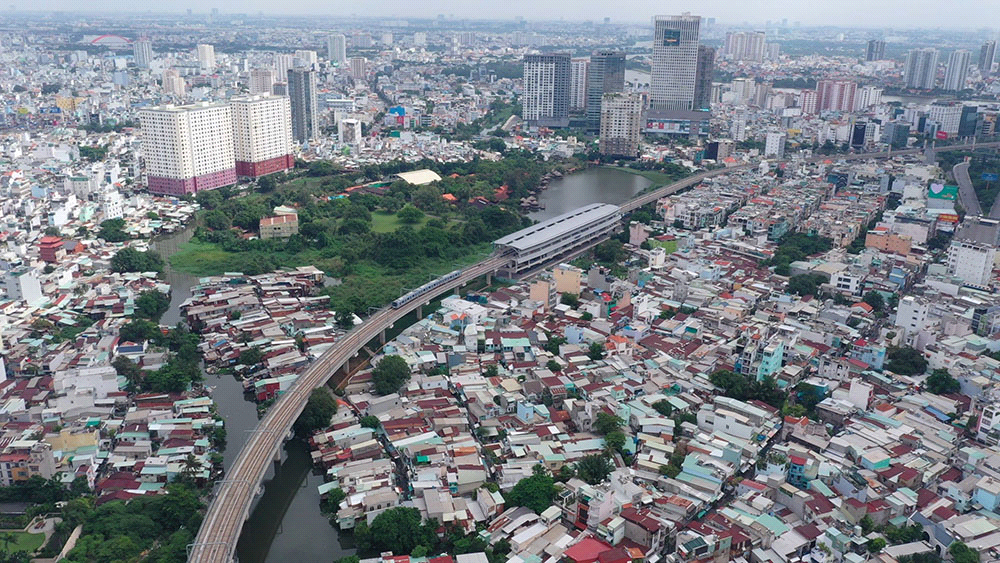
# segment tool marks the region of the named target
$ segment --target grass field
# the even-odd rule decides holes
[[[663,247],[667,253],[667,254],[671,254],[677,250],[678,244],[676,240],[658,241],[651,238],[649,241],[653,247]]]
[[[179,246],[179,251],[169,257],[170,267],[176,270],[198,276],[204,276],[217,275],[227,271],[240,271],[243,263],[244,257],[237,253],[227,252],[217,245],[193,239]]]
[[[377,211],[372,213],[372,231],[378,233],[385,233],[394,231],[404,225],[396,214],[390,214],[385,212]],[[422,227],[430,218],[426,215],[419,222],[408,225],[416,229]]]
[[[17,531],[0,531],[0,537],[3,534],[11,534],[16,537],[16,541],[11,543],[7,549],[9,553],[23,551],[31,554],[41,546],[46,536],[42,533],[34,534]],[[3,542],[0,542],[0,548],[4,548]]]

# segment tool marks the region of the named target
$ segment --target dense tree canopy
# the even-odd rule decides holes
[[[161,272],[165,266],[162,258],[157,253],[150,251],[143,252],[131,247],[127,247],[117,252],[112,258],[110,263],[112,271],[117,272]]]
[[[382,358],[372,372],[372,380],[376,393],[380,395],[387,395],[398,391],[401,386],[409,380],[410,376],[410,368],[403,358],[397,355],[389,355]]]
[[[935,369],[929,377],[925,380],[926,389],[932,393],[941,395],[955,393],[959,392],[961,388],[959,381],[952,377],[949,373],[947,369]]]
[[[609,459],[604,454],[594,454],[581,458],[575,465],[575,469],[578,477],[584,481],[592,485],[596,485],[604,481],[613,470],[614,468]]]
[[[330,392],[323,386],[312,391],[302,413],[296,421],[293,427],[298,436],[311,436],[315,431],[325,428],[330,425],[331,418],[337,411],[337,402]]]
[[[158,322],[161,317],[169,308],[170,300],[169,296],[157,290],[148,290],[141,293],[135,300],[135,315],[142,318],[148,319],[154,322]]]
[[[504,494],[505,506],[524,506],[539,514],[550,506],[555,497],[557,490],[554,484],[554,480],[549,474],[539,473],[520,480],[509,492]]]
[[[921,374],[925,372],[928,364],[927,360],[920,351],[910,347],[890,347],[887,354],[889,360],[884,367],[894,373],[908,376]]]
[[[371,526],[359,525],[354,532],[355,540],[363,552],[380,552],[391,551],[397,554],[410,554],[417,546],[432,547],[437,546],[438,540],[435,531],[436,523],[422,522],[420,511],[414,508],[404,507],[395,507],[380,513],[372,522]]]
[[[759,381],[755,378],[749,377],[727,370],[718,370],[710,375],[710,380],[713,384],[722,389],[724,395],[743,401],[752,400],[760,400],[777,408],[781,408],[785,400],[785,394],[777,386],[773,378],[765,378]]]

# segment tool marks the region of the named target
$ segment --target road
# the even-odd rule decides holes
[[[982,216],[982,209],[968,172],[969,166],[969,162],[963,162],[955,165],[952,171],[955,179],[959,187],[959,200],[961,205],[969,216]],[[993,212],[995,210],[991,210],[991,217]]]
[[[279,459],[281,444],[291,436],[292,425],[301,413],[312,390],[325,384],[328,379],[366,344],[404,316],[436,296],[461,286],[479,277],[496,271],[509,260],[501,256],[493,256],[464,269],[460,277],[442,286],[425,300],[418,300],[398,309],[388,307],[381,309],[347,334],[306,369],[289,390],[278,399],[247,441],[224,479],[219,482],[194,544],[189,545],[189,561],[200,563],[227,563],[234,560],[235,550],[242,528],[272,460]],[[707,178],[757,166],[753,163],[703,172],[640,196],[621,206],[623,212],[627,212],[689,187]],[[812,157],[809,162],[828,160],[853,160],[919,154],[921,148],[901,151],[869,153]],[[937,151],[971,149],[971,144],[938,148]],[[1000,143],[983,143],[976,147],[998,146]]]

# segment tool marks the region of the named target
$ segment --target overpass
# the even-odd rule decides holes
[[[434,297],[463,285],[483,275],[489,275],[503,268],[512,258],[508,255],[494,255],[461,271],[458,277],[438,286],[424,298],[414,300],[398,308],[384,307],[345,335],[318,358],[274,404],[246,442],[224,479],[218,482],[216,491],[194,543],[189,545],[188,561],[200,563],[227,563],[234,560],[236,546],[244,523],[249,517],[254,499],[261,487],[271,460],[280,461],[280,445],[291,437],[292,425],[301,413],[312,390],[321,386],[368,342],[384,334],[384,330],[400,320],[403,316],[427,303]],[[747,164],[734,167],[705,171],[642,195],[621,206],[621,211],[627,213],[662,197],[692,186],[705,179],[753,167],[757,164]],[[828,160],[853,160],[919,154],[922,148],[899,151],[813,157],[805,162]],[[938,151],[1000,146],[1000,141],[975,145],[960,145],[938,148]]]

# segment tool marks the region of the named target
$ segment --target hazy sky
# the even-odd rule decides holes
[[[608,17],[617,22],[646,22],[654,14],[674,14],[686,11],[705,17],[715,17],[721,23],[755,23],[786,18],[791,22],[801,21],[803,25],[853,25],[859,27],[884,27],[907,28],[915,27],[969,29],[997,26],[1000,19],[1000,0],[648,0],[409,0],[76,0],[0,0],[0,5],[13,5],[20,10],[60,10],[134,12],[138,11],[181,12],[189,8],[202,14],[214,7],[223,12],[253,13],[274,11],[287,14],[349,15],[353,14],[389,17],[432,17],[438,14],[452,15],[457,18],[510,19],[519,15],[531,19],[599,20]]]

